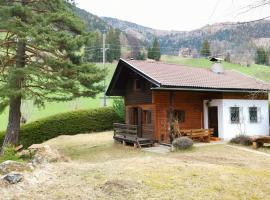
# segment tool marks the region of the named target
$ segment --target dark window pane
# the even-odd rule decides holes
[[[152,114],[151,110],[144,110],[143,113],[143,124],[152,124]]]
[[[173,116],[172,116],[173,118],[171,119],[176,120],[181,123],[185,122],[185,111],[181,110],[174,110],[173,112]],[[170,117],[170,111],[167,111],[167,118],[169,121]]]
[[[141,83],[139,79],[136,79],[135,82],[135,89],[137,90],[141,89]]]
[[[182,123],[185,122],[185,111],[181,110],[175,110],[174,113],[174,120],[178,120],[177,121]]]
[[[240,122],[239,113],[239,109],[240,111],[239,107],[231,107],[230,110],[230,115],[231,123],[239,123]]]
[[[257,109],[257,107],[249,107],[249,116],[250,122],[255,123],[259,122],[258,121],[257,112],[258,114]]]

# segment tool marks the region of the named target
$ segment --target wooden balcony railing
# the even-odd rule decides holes
[[[121,135],[124,134],[130,135],[137,136],[138,132],[138,126],[136,125],[122,124],[118,123],[114,123],[113,128],[114,126],[114,135],[119,134]]]

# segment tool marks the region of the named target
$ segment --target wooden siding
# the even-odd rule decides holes
[[[151,86],[151,84],[142,78],[133,76],[131,76],[126,85],[125,96],[125,104],[128,105],[147,104],[151,104],[152,102],[152,91],[150,90]],[[134,84],[136,79],[137,79],[140,81],[141,85],[141,89],[135,89]]]
[[[214,99],[268,99],[268,95],[264,94],[255,95],[251,95],[244,93],[228,93],[200,92],[178,91],[150,91],[150,98],[149,95],[149,90],[144,90],[148,93],[144,93],[138,91],[130,90],[130,94],[126,96],[126,113],[127,111],[126,123],[129,123],[128,114],[128,110],[131,108],[140,108],[142,112],[145,110],[152,110],[152,124],[148,125],[142,124],[142,137],[153,139],[157,141],[162,141],[168,142],[169,134],[168,132],[169,128],[169,123],[168,114],[170,107],[170,92],[172,95],[172,104],[173,110],[178,110],[185,111],[185,121],[179,125],[184,129],[197,129],[204,128],[203,100]],[[143,96],[147,94],[146,97]]]
[[[181,128],[186,129],[195,129],[204,128],[203,117],[203,100],[204,94],[200,93],[182,92],[173,92],[172,97],[172,104],[173,110],[181,110],[185,112],[185,121],[181,124]],[[169,135],[168,131],[169,127],[168,115],[170,104],[170,92],[153,92],[153,103],[155,103],[157,116],[156,117],[156,140],[161,140],[168,141],[168,137]]]

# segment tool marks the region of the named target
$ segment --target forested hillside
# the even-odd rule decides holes
[[[217,54],[223,54],[227,51],[234,54],[238,53],[247,55],[250,54],[255,47],[263,45],[267,48],[270,46],[269,37],[270,39],[270,21],[260,21],[260,22],[245,24],[236,24],[229,23],[215,24],[210,26],[206,26],[201,29],[183,33],[183,32],[178,33],[174,33],[160,37],[161,46],[171,47],[171,50],[163,49],[163,52],[170,53],[176,53],[173,51],[182,48],[190,48],[199,50],[204,39],[209,40],[212,44],[212,51]]]
[[[223,23],[208,25],[199,29],[191,31],[167,31],[157,30],[132,23],[112,18],[104,17],[102,19],[112,26],[121,30],[142,40],[143,44],[148,45],[156,37],[159,39],[162,53],[167,54],[178,55],[180,49],[189,48],[196,57],[204,40],[210,41],[212,54],[224,56],[228,53],[230,53],[233,59],[237,59],[240,64],[243,61],[248,62],[255,59],[254,58],[255,49],[262,46],[267,49],[270,47],[270,21],[266,20],[253,23]]]
[[[86,11],[77,7],[74,7],[74,12],[83,19],[86,23],[87,29],[90,31],[107,31],[112,27],[102,19],[101,18]]]
[[[270,21],[266,20],[253,23],[223,23],[208,25],[199,29],[191,31],[176,31],[158,30],[140,25],[130,22],[108,17],[98,17],[76,7],[75,11],[86,23],[88,27],[88,30],[107,31],[110,29],[118,29],[120,43],[122,52],[121,53],[121,57],[128,57],[137,58],[143,50],[144,51],[152,43],[155,37],[157,37],[160,43],[161,54],[178,55],[180,50],[188,48],[190,51],[193,57],[198,57],[200,49],[204,40],[209,40],[212,54],[225,57],[229,53],[231,58],[235,63],[248,64],[254,62],[256,48],[263,47],[268,50],[270,46]],[[101,43],[100,34],[95,45],[100,47]],[[117,44],[112,44],[111,48],[114,49],[118,48]],[[108,41],[108,45],[110,45],[111,41]],[[100,58],[95,60],[99,62]]]

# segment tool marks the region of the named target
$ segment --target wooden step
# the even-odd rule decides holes
[[[152,143],[145,143],[141,144],[140,142],[140,146],[152,146],[154,144]]]
[[[148,143],[152,143],[154,142],[150,140],[146,140],[144,141],[137,141],[141,144]]]

